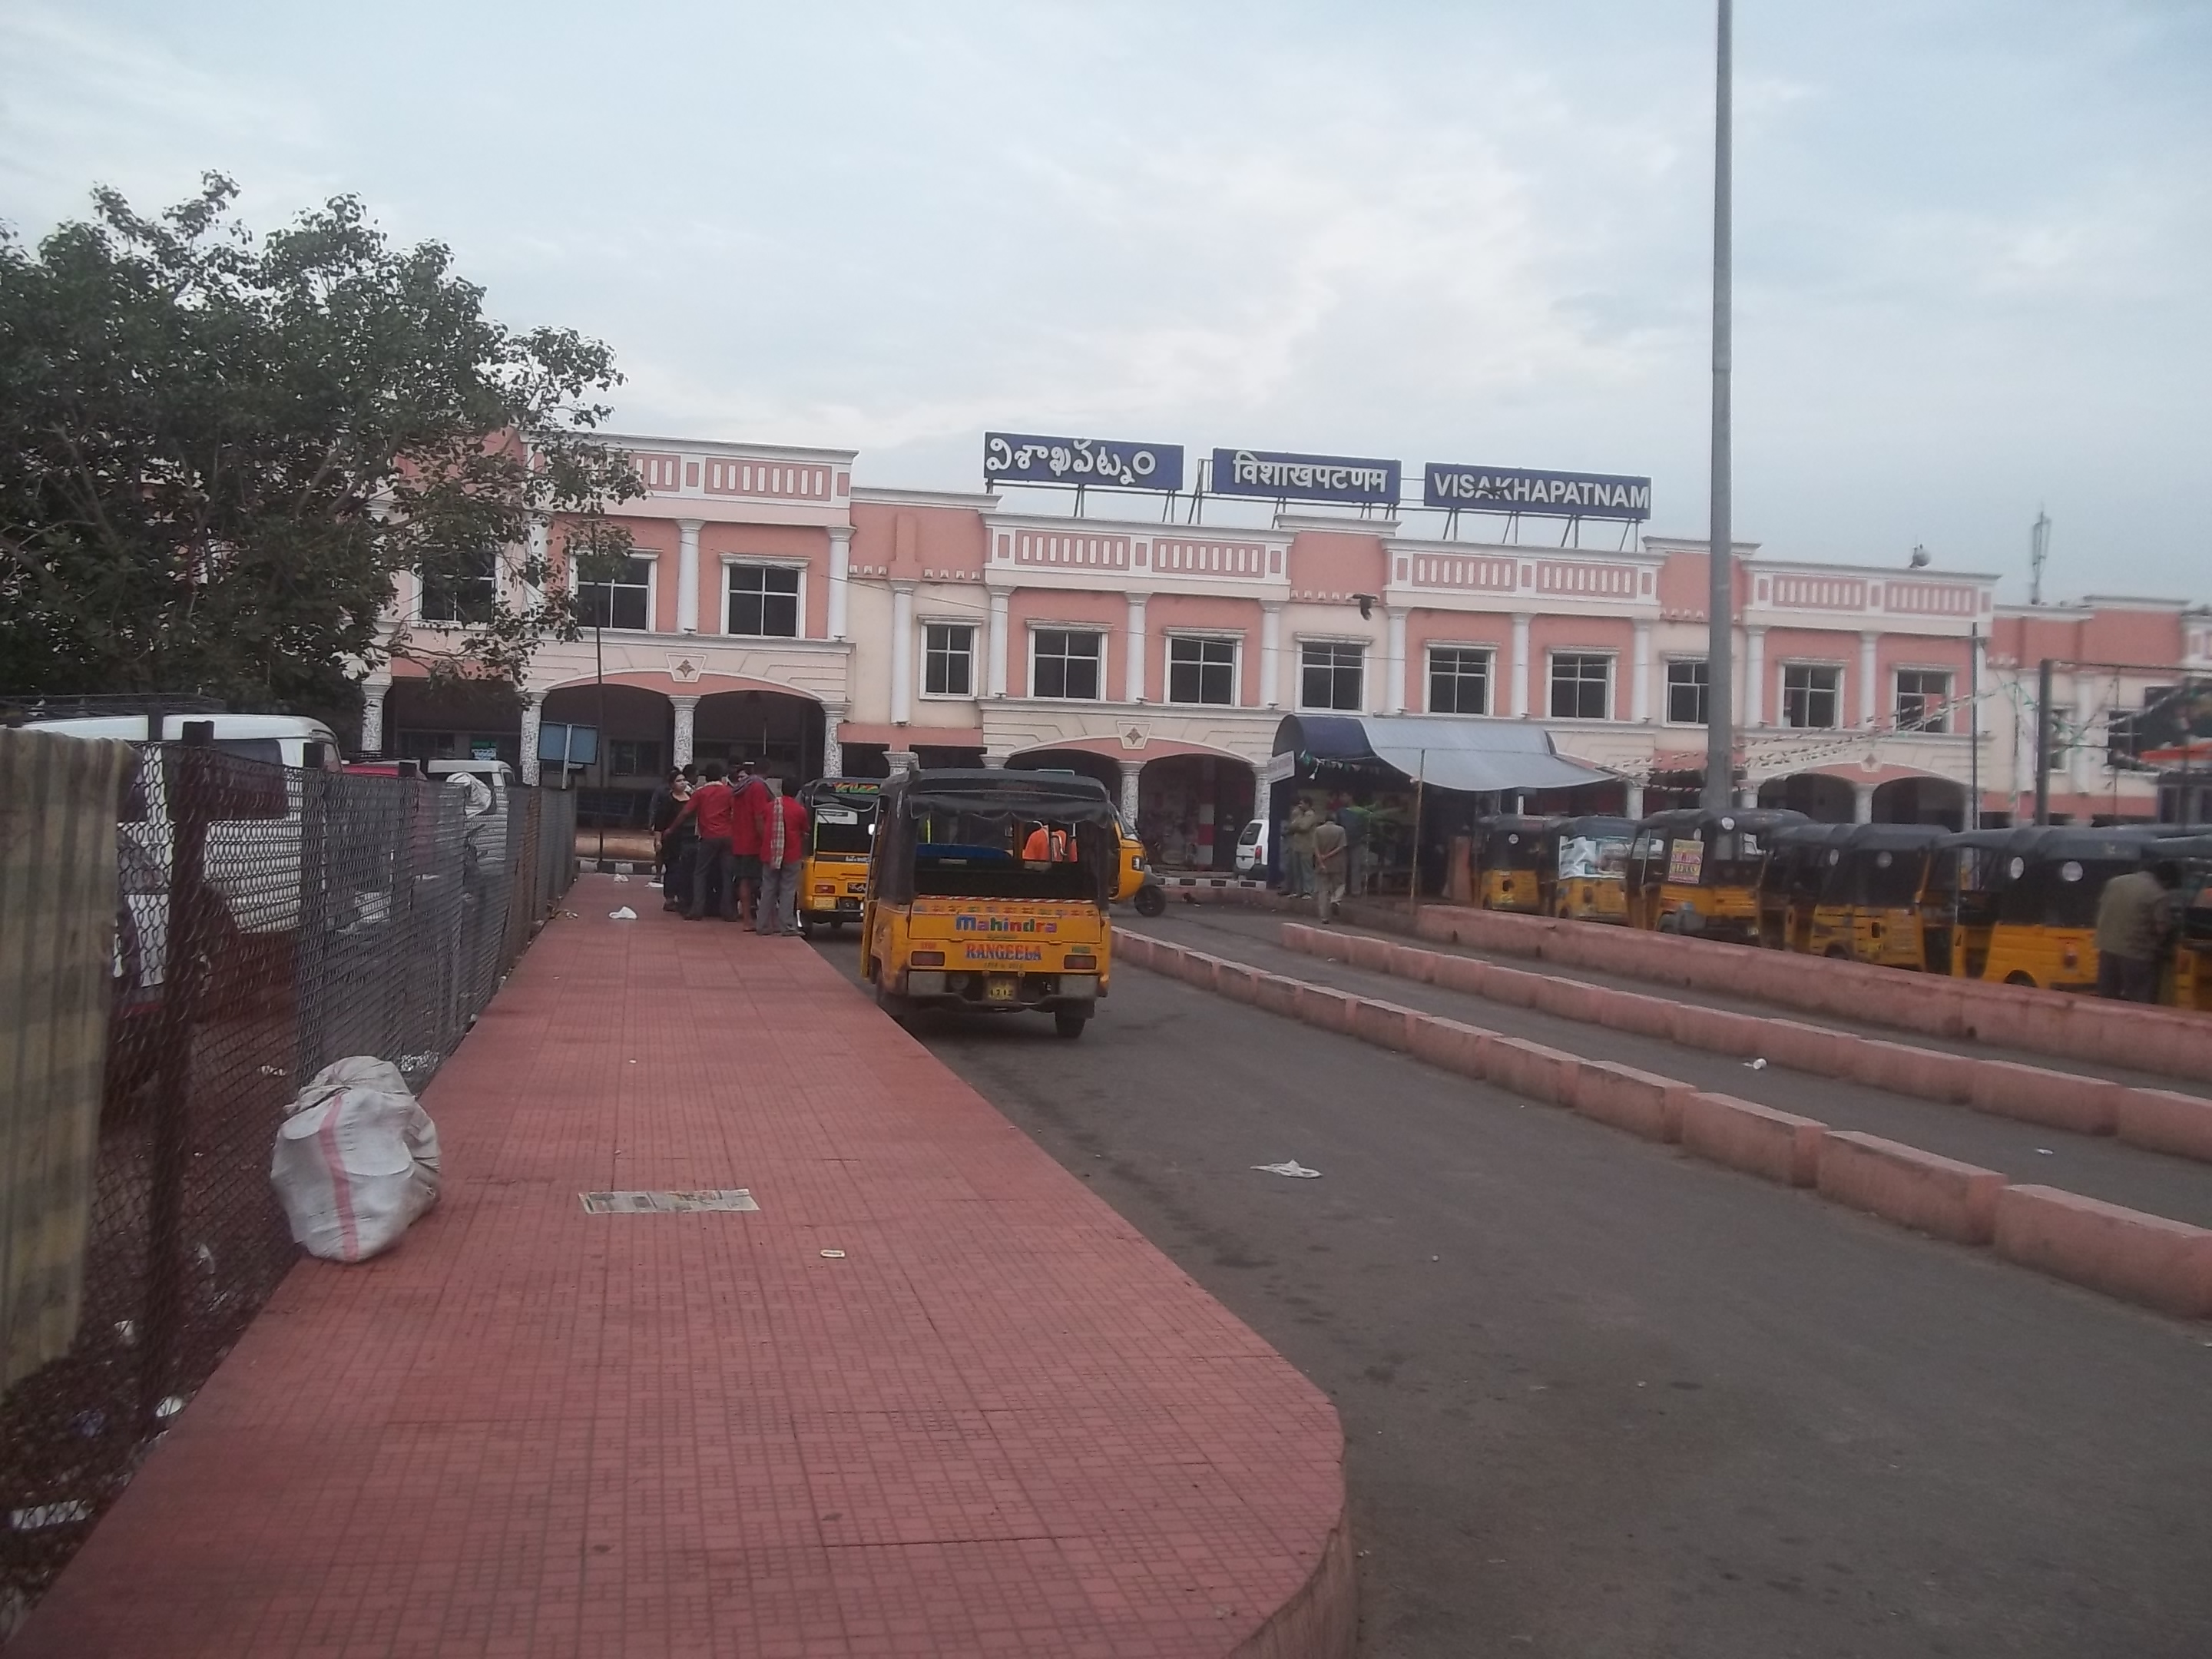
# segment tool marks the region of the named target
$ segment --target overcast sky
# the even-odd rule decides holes
[[[447,240],[506,321],[574,325],[617,347],[626,429],[860,448],[862,482],[974,489],[985,428],[1393,457],[1653,475],[1653,532],[1702,536],[1706,523],[1711,17],[1711,0],[1111,4],[477,3],[0,0],[0,219],[34,238],[111,182],[146,206],[181,198],[204,167],[232,173],[258,228],[334,191],[357,192],[395,236]],[[2038,507],[2055,520],[2050,592],[2212,595],[2212,0],[1739,0],[1736,531],[1774,556],[1898,565],[1922,542],[1940,568],[2021,573]]]

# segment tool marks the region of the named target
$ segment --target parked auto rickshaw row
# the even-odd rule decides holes
[[[1954,832],[1930,824],[1819,824],[1792,811],[1685,809],[1643,818],[1494,816],[1477,823],[1474,896],[1484,908],[1584,919],[1984,981],[2080,991],[2096,985],[2095,913],[2106,883],[2124,872],[2171,862],[2181,871],[2182,921],[2160,997],[2172,1006],[2212,1011],[2212,834],[2179,836],[2157,827],[2027,827]]]

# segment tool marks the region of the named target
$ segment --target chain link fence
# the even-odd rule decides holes
[[[143,746],[120,812],[114,992],[80,1326],[70,1352],[27,1376],[0,1398],[0,1638],[15,1626],[265,1302],[297,1255],[269,1176],[273,1140],[290,1097],[320,1067],[351,1054],[393,1060],[419,1091],[452,1052],[574,878],[574,796],[478,778],[431,780],[275,766],[189,741]]]

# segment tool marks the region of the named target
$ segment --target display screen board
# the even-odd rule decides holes
[[[1182,487],[1183,449],[1178,445],[991,432],[985,434],[983,470],[987,483],[1082,485],[1176,492]]]
[[[587,766],[596,764],[598,734],[596,727],[546,722],[539,727],[538,758],[540,762]]]
[[[1424,471],[1424,505],[1430,507],[1483,512],[1643,521],[1650,516],[1650,483],[1649,477],[1429,463]]]
[[[1401,466],[1398,461],[1364,458],[1334,457],[1218,448],[1212,453],[1211,489],[1214,495],[1396,507],[1400,495]]]

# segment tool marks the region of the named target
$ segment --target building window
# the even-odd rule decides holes
[[[1031,696],[1095,702],[1100,696],[1104,636],[1097,631],[1042,629],[1033,631]]]
[[[625,560],[623,571],[617,580],[605,583],[580,583],[577,589],[577,617],[582,626],[640,631],[649,629],[651,584],[653,560],[633,556]]]
[[[1236,705],[1237,645],[1233,640],[1170,636],[1167,699],[1171,703],[1231,706]]]
[[[1605,720],[1609,718],[1612,657],[1595,653],[1554,653],[1551,659],[1550,718],[1567,720]]]
[[[455,624],[479,623],[489,620],[498,605],[499,566],[497,550],[488,549],[456,561],[453,568],[446,573],[422,572],[417,616],[424,622]]]
[[[609,743],[610,775],[623,776],[659,777],[660,774],[660,745],[657,741],[616,739]]]
[[[1462,647],[1431,647],[1429,651],[1429,711],[1433,714],[1486,715],[1490,710],[1490,681],[1493,653],[1488,650]]]
[[[1701,726],[1708,723],[1709,672],[1707,661],[1700,660],[1669,660],[1666,665],[1667,723]]]
[[[1896,676],[1896,711],[1898,729],[1942,732],[1948,731],[1947,708],[1951,694],[1951,674],[1946,671],[1899,669]]]
[[[1784,724],[1793,728],[1835,729],[1839,724],[1841,669],[1832,665],[1784,664],[1782,672]]]
[[[729,635],[797,638],[799,634],[799,622],[800,573],[797,568],[735,562],[728,566],[726,630]]]
[[[923,691],[926,696],[966,697],[973,695],[973,665],[975,629],[971,625],[933,623],[925,624]]]
[[[1357,644],[1309,641],[1301,646],[1300,707],[1310,709],[1358,712],[1362,707],[1364,647]]]

